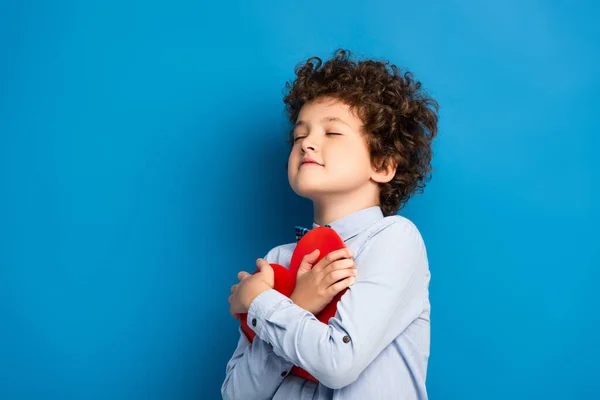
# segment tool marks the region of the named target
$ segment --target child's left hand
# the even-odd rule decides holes
[[[267,261],[263,259],[258,259],[256,264],[260,272],[253,274],[243,271],[239,272],[237,276],[240,282],[232,286],[230,290],[232,294],[229,296],[230,312],[234,318],[239,319],[241,313],[247,313],[250,305],[256,296],[265,291],[274,287],[274,273],[273,269]]]

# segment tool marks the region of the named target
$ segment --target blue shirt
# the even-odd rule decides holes
[[[358,274],[355,282],[340,299],[335,316],[326,324],[317,320],[313,314],[296,305],[288,298],[272,289],[259,294],[251,304],[248,313],[248,321],[256,320],[256,326],[248,325],[258,334],[251,345],[240,329],[240,338],[236,349],[226,368],[226,375],[221,391],[224,399],[307,399],[428,399],[425,384],[430,345],[430,308],[428,288],[430,277],[425,245],[417,228],[407,219],[397,215],[384,217],[379,207],[369,207],[330,223],[354,253]],[[280,264],[288,268],[296,243],[290,243],[273,248],[264,258],[270,263]],[[288,373],[293,365],[300,366],[317,378],[319,384]]]

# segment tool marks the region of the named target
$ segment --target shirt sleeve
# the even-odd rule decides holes
[[[272,399],[276,391],[283,381],[292,367],[291,363],[274,353],[272,348],[269,344],[257,337],[250,343],[240,329],[240,337],[237,347],[226,368],[226,377],[221,388],[221,393],[224,400],[233,400],[242,399],[247,400]]]
[[[276,353],[305,369],[327,387],[337,389],[351,384],[372,361],[423,312],[428,294],[429,271],[424,243],[416,227],[409,220],[401,220],[386,227],[365,244],[364,249],[355,257],[358,273],[355,283],[351,286],[338,303],[336,315],[325,324],[317,320],[314,315],[301,308],[275,290],[268,290],[256,297],[250,306],[248,314],[249,325],[260,338],[272,344]]]
[[[275,393],[294,364],[274,353],[272,345],[256,336],[251,344],[239,327],[240,337],[236,349],[226,367],[226,376],[221,388],[221,395],[224,400],[235,400],[240,399],[247,400],[272,399]],[[270,263],[275,263],[272,250],[265,258]]]

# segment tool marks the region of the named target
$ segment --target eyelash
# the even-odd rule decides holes
[[[326,135],[342,135],[341,133],[333,132],[327,132]],[[300,139],[307,137],[305,136],[300,136],[295,138],[294,137],[294,142],[296,142]]]

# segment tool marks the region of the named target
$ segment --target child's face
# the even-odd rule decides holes
[[[353,113],[347,105],[337,100],[329,98],[305,104],[300,111],[294,131],[294,144],[288,159],[288,177],[290,185],[297,194],[313,201],[335,195],[373,196],[374,190],[378,190],[378,186],[371,178],[374,172],[371,164],[369,151],[365,135],[362,131],[362,122],[358,116]],[[310,158],[317,163],[302,163]]]

